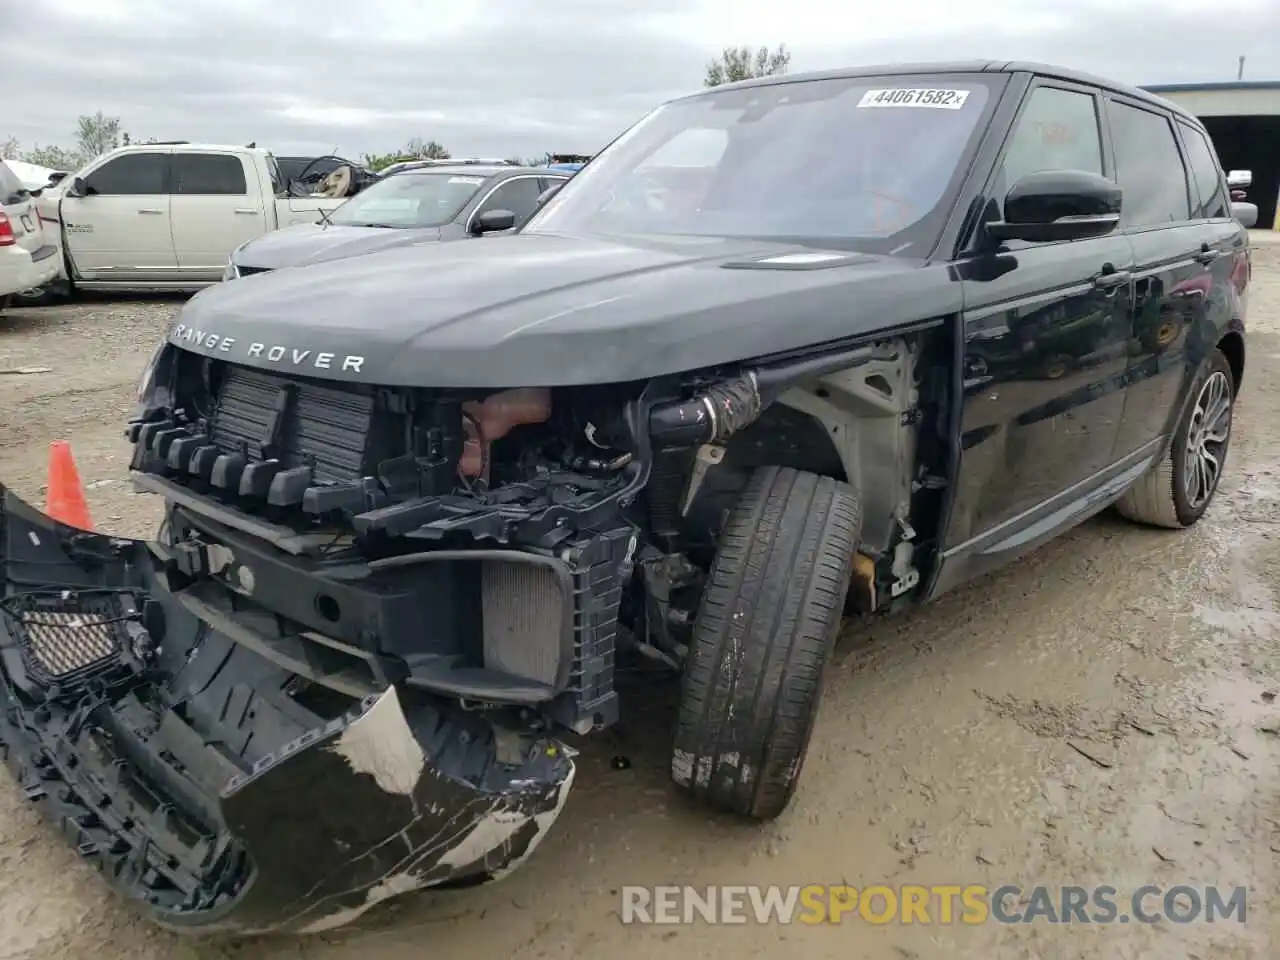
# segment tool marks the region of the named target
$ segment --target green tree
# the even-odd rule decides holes
[[[83,162],[87,162],[119,146],[121,139],[121,123],[119,117],[106,117],[100,109],[93,115],[83,115],[78,118],[75,136],[76,140],[76,150]]]
[[[0,159],[5,160],[16,160],[21,158],[20,142],[15,138],[11,137],[0,142]]]
[[[409,141],[401,150],[384,154],[375,154],[365,153],[362,157],[362,162],[372,170],[378,171],[399,162],[427,159],[449,159],[451,154],[443,145],[435,141],[424,141],[418,137]]]
[[[406,146],[404,152],[416,159],[449,159],[451,154],[443,145],[433,140],[425,142],[418,138],[413,138]]]
[[[704,83],[708,88],[747,79],[785,74],[789,69],[791,54],[784,45],[780,45],[774,52],[763,46],[753,52],[748,46],[726,47],[718,58],[708,63]]]
[[[70,151],[54,145],[42,146],[37,145],[30,150],[23,152],[20,158],[26,162],[56,170],[71,171],[78,169],[81,165],[79,158]]]

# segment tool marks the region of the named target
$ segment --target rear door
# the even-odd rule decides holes
[[[139,282],[174,281],[177,267],[170,224],[169,166],[172,150],[159,149],[118,155],[83,176],[86,192],[84,197],[63,196],[60,207],[67,252],[80,279]]]
[[[1130,349],[1127,396],[1115,450],[1118,459],[1165,435],[1187,371],[1189,338],[1197,318],[1204,315],[1207,293],[1212,282],[1212,263],[1200,254],[1209,234],[1204,220],[1193,218],[1192,188],[1171,115],[1155,106],[1118,95],[1108,95],[1106,104],[1117,180],[1123,191],[1122,228],[1133,246],[1135,258],[1135,327]]]
[[[1211,279],[1205,295],[1203,324],[1191,331],[1188,353],[1192,365],[1198,365],[1208,349],[1216,344],[1221,332],[1241,311],[1239,297],[1247,281],[1248,261],[1248,231],[1231,214],[1229,188],[1215,149],[1203,129],[1179,118],[1175,121],[1192,180],[1193,219],[1202,224],[1202,238],[1196,257],[1208,269]]]
[[[171,218],[174,244],[178,268],[184,281],[218,281],[232,251],[242,243],[261,235],[268,230],[267,187],[258,182],[257,170],[242,154],[215,152],[187,153],[177,152],[173,158]]]

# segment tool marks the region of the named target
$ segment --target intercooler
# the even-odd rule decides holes
[[[210,439],[222,454],[247,454],[250,461],[267,459],[270,453],[287,468],[310,465],[317,481],[355,480],[371,471],[369,442],[373,439],[376,398],[372,389],[291,379],[239,366],[228,366],[225,371],[210,432]]]
[[[406,414],[394,412],[385,391],[366,385],[322,382],[222,364],[207,378],[213,393],[192,403],[199,420],[173,418],[131,421],[128,439],[136,445],[133,470],[172,476],[184,486],[194,480],[247,502],[257,501],[280,507],[303,506],[310,491],[348,488],[358,495],[364,477],[377,476],[381,466],[405,453],[408,424]]]

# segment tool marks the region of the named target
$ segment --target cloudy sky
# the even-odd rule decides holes
[[[411,137],[440,140],[457,155],[539,155],[546,150],[591,153],[664,98],[699,88],[707,60],[727,44],[787,44],[793,53],[792,72],[898,60],[990,58],[1029,59],[1067,64],[1135,83],[1235,79],[1238,55],[1246,55],[1246,79],[1280,79],[1280,4],[1273,0],[1235,0],[1220,4],[1184,0],[777,0],[4,0],[6,35],[0,73],[6,80],[0,139],[15,137],[24,145],[70,143],[77,115],[99,110],[119,117],[133,137],[261,144],[280,154],[337,151],[348,156],[393,150]],[[31,20],[31,40],[14,43],[15,13]]]

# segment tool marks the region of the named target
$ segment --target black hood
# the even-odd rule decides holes
[[[619,382],[690,370],[852,337],[958,311],[962,292],[945,265],[928,266],[914,260],[719,238],[648,238],[632,242],[518,233],[474,243],[423,244],[256,276],[207,288],[188,302],[169,334],[173,343],[232,362],[301,375],[394,385],[493,388]]]
[[[253,240],[236,252],[234,259],[237,266],[271,270],[287,267],[337,260],[390,248],[439,239],[440,230],[435,227],[409,229],[366,227],[335,224],[300,224],[270,232]]]

